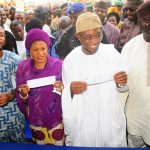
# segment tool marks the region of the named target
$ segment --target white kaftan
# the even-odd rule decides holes
[[[113,80],[114,74],[120,71],[126,70],[123,64],[120,54],[114,49],[113,45],[108,45],[100,44],[98,51],[93,55],[87,55],[83,53],[80,46],[76,48],[65,58],[63,66],[63,77],[64,89],[62,95],[62,105],[63,113],[64,125],[66,136],[66,145],[73,146],[83,146],[98,147],[102,146],[115,147],[121,147],[126,146],[126,123],[124,113],[122,112],[120,99],[119,98],[119,94],[116,88],[116,84]],[[88,86],[87,90],[83,94],[74,95],[73,99],[71,99],[70,92],[70,83],[73,81],[85,81],[89,84],[103,81],[107,81],[105,80],[109,80],[109,82],[98,84]]]
[[[148,46],[150,46],[150,41],[149,43],[144,40],[143,35],[142,33],[129,41],[124,47],[121,54],[124,59],[128,64],[129,71],[128,78],[129,92],[129,96],[126,105],[127,126],[127,128],[128,132],[132,135],[139,136],[141,136],[145,142],[149,145],[150,145],[150,86],[147,86],[147,62]]]

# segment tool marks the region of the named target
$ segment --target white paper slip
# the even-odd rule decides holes
[[[49,85],[54,84],[54,83],[56,80],[55,76],[48,76],[50,77],[45,77],[36,79],[30,80],[27,81],[27,86],[28,84],[29,88],[33,88],[45,86]]]
[[[114,80],[109,79],[111,80],[107,80],[99,82],[91,83],[92,82],[88,83],[88,87],[89,86],[100,84],[113,81]]]
[[[113,81],[113,77],[110,75],[106,75],[104,76],[98,76],[93,79],[87,80],[88,86],[90,86],[104,83],[111,82]]]

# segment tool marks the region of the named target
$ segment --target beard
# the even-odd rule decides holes
[[[0,50],[1,51],[4,49],[1,47]]]
[[[0,51],[2,51],[5,45],[5,41],[4,43],[1,44],[3,45],[0,45]]]

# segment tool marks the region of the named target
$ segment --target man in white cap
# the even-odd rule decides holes
[[[119,52],[117,52],[113,45],[107,45],[100,43],[102,39],[102,24],[99,18],[96,14],[90,12],[86,12],[79,15],[77,19],[76,26],[76,35],[80,42],[81,42],[81,46],[77,47],[72,51],[67,56],[64,61],[63,68],[63,77],[64,89],[62,95],[62,105],[63,113],[64,125],[66,136],[66,145],[73,146],[81,146],[98,147],[102,146],[115,147],[122,147],[126,146],[126,123],[124,113],[122,112],[121,103],[119,96],[119,92],[117,91],[117,87],[124,86],[127,81],[127,75],[125,72],[126,69],[124,63],[121,58]]]

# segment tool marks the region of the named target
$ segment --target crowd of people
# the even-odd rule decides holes
[[[19,11],[14,7],[0,7],[0,106],[0,142],[9,142],[26,143],[30,142],[25,138],[25,122],[28,121],[32,136],[30,143],[69,146],[98,147],[150,147],[150,101],[150,32],[150,0],[128,0],[124,3],[120,0],[115,0],[115,6],[111,5],[107,0],[101,0],[94,3],[86,3],[76,2],[71,4],[67,2],[62,4],[58,4],[50,8],[41,6],[36,7],[34,10],[29,10],[25,12]],[[124,99],[124,104],[121,103]]]

